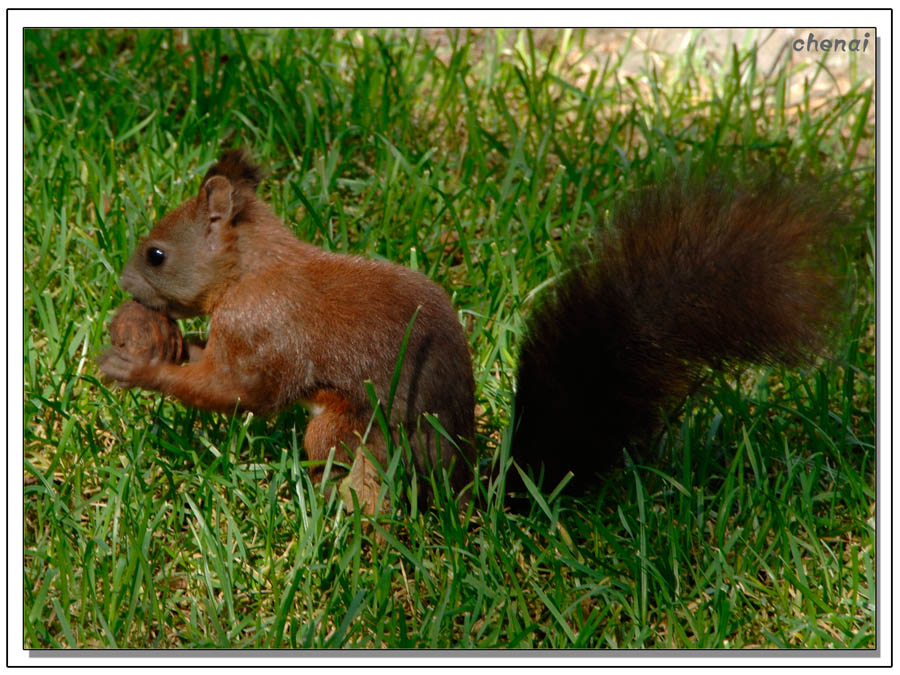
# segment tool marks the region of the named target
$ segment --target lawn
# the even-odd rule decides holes
[[[762,67],[752,42],[717,47],[697,31],[673,54],[647,53],[630,35],[566,30],[517,31],[151,30],[26,30],[24,36],[24,632],[26,648],[875,648],[875,349],[874,88],[851,53],[841,74],[786,51],[772,67]],[[460,511],[440,485],[433,506],[420,509],[401,470],[392,475],[391,508],[372,525],[306,476],[302,446],[306,417],[300,408],[266,419],[197,412],[151,392],[119,390],[100,381],[95,359],[107,342],[106,323],[125,297],[117,276],[136,243],[165,212],[198,190],[200,178],[224,147],[246,146],[269,173],[260,191],[298,236],[326,249],[382,258],[417,268],[448,290],[469,338],[476,377],[480,496]],[[838,250],[848,305],[829,354],[801,369],[762,368],[713,375],[638,463],[629,456],[588,495],[556,494],[551,485],[512,509],[503,491],[518,346],[531,303],[573,260],[622,195],[646,180],[664,181],[678,165],[714,166],[726,162],[743,168],[766,163],[835,180],[834,200],[854,216]],[[181,323],[188,335],[203,333],[202,319]]]

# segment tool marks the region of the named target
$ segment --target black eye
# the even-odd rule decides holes
[[[156,247],[152,247],[147,250],[146,255],[147,263],[151,266],[156,267],[160,265],[165,261],[166,255],[164,251]]]

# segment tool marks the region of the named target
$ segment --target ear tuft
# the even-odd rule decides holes
[[[256,164],[251,161],[247,152],[242,149],[233,149],[225,152],[217,162],[207,172],[204,178],[204,183],[214,176],[224,176],[237,188],[248,188],[254,193],[262,180],[262,171]]]

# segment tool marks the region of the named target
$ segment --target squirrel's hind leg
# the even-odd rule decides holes
[[[378,471],[371,460],[360,448],[362,437],[368,425],[368,415],[356,409],[349,400],[338,393],[322,391],[305,403],[312,416],[307,426],[304,442],[307,458],[317,463],[310,468],[311,477],[315,483],[322,479],[325,463],[334,448],[334,461],[351,467],[340,488],[342,498],[349,508],[353,509],[353,500],[349,488],[356,492],[358,502],[364,513],[371,514],[375,513],[380,487]],[[383,467],[386,458],[386,450],[384,440],[378,430],[373,430],[364,446]]]

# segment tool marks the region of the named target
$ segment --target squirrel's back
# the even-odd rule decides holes
[[[587,258],[564,275],[533,311],[520,352],[512,451],[515,461],[537,472],[543,463],[546,488],[551,488],[570,470],[578,483],[618,462],[623,446],[647,441],[659,427],[661,411],[681,402],[697,385],[705,368],[748,363],[799,363],[819,351],[834,313],[836,286],[829,244],[839,218],[834,203],[816,183],[765,177],[738,189],[725,179],[683,179],[664,187],[646,188],[616,212],[612,226],[599,232]]]

